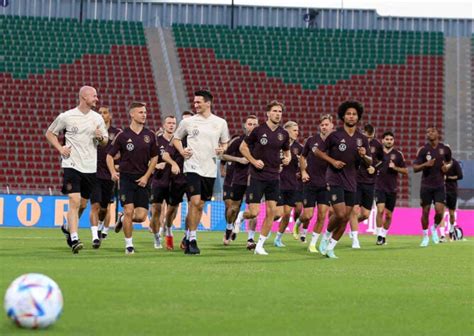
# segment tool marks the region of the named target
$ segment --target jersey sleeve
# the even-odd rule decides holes
[[[308,155],[310,151],[310,139],[312,138],[308,138],[305,143],[303,147],[301,155],[306,158]]]
[[[246,136],[244,140],[249,147],[253,147],[257,141],[258,135],[257,137],[258,131],[258,127],[257,127],[247,136]]]
[[[49,131],[54,134],[57,135],[66,128],[66,125],[64,117],[64,113],[60,113],[49,127],[48,130]]]
[[[155,158],[153,157],[158,156],[158,152],[159,152],[155,136],[153,136],[151,137],[150,146],[150,158]]]
[[[123,133],[121,132],[117,134],[107,154],[111,155],[113,157],[121,150],[121,146],[123,135]]]
[[[223,126],[221,132],[219,141],[223,144],[228,143],[230,140],[230,136],[227,122],[224,120]]]
[[[187,130],[187,119],[183,119],[179,124],[173,136],[175,138],[181,140],[186,136],[188,135]]]
[[[289,135],[287,132],[285,140],[282,145],[282,149],[283,151],[287,151],[290,150],[290,140]]]
[[[420,165],[421,164],[425,162],[425,157],[423,147],[420,147],[417,153],[416,159],[414,160],[414,164]]]

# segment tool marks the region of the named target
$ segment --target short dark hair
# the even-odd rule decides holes
[[[364,126],[364,130],[367,134],[372,135],[374,134],[375,130],[375,129],[372,124],[367,124]]]
[[[128,108],[129,113],[132,109],[134,109],[140,107],[146,107],[146,103],[142,102],[131,102]]]
[[[248,115],[245,120],[252,119],[258,119],[256,115]]]
[[[163,119],[163,121],[166,121],[166,119],[171,118],[177,119],[176,118],[176,116],[174,115],[166,115]]]
[[[272,100],[267,104],[266,109],[267,112],[272,110],[271,109],[275,106],[280,106],[283,112],[285,109],[285,105],[282,103],[276,100]]]
[[[194,116],[195,114],[194,112],[187,110],[183,112],[182,115],[183,116],[187,115]]]
[[[362,104],[356,101],[345,101],[339,106],[338,111],[338,116],[341,121],[344,117],[346,112],[349,108],[353,108],[356,109],[358,116],[358,121],[360,121],[363,113],[364,109]]]
[[[205,90],[198,90],[194,92],[194,96],[199,96],[203,97],[205,102],[211,102],[212,104],[213,98],[213,97],[211,93],[209,91]]]
[[[387,136],[389,136],[394,137],[394,136],[393,132],[389,131],[387,131],[383,133],[382,138],[382,139],[386,137]]]

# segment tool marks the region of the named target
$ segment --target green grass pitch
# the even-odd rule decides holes
[[[44,331],[19,330],[3,313],[0,323],[0,335],[21,335],[25,334],[60,335],[326,335],[474,335],[474,240],[419,247],[421,237],[389,236],[387,246],[376,246],[373,236],[361,236],[362,250],[351,250],[349,238],[344,237],[336,248],[337,260],[331,260],[306,252],[307,247],[288,235],[283,236],[286,248],[278,249],[272,246],[274,234],[265,245],[270,256],[256,256],[245,249],[246,234],[239,234],[237,241],[227,248],[222,245],[222,232],[199,232],[198,239],[202,254],[198,256],[186,256],[178,249],[171,252],[153,249],[152,235],[144,230],[134,231],[134,241],[137,253],[128,257],[124,253],[123,234],[112,233],[99,250],[92,250],[89,230],[79,232],[86,247],[76,256],[67,247],[59,229],[0,228],[0,288],[3,294],[10,282],[23,273],[36,272],[46,274],[59,283],[65,299],[63,314],[56,324]],[[182,236],[182,232],[175,232],[175,246]]]

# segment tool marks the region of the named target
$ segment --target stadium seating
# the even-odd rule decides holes
[[[443,70],[444,38],[442,33],[368,30],[347,30],[241,27],[233,30],[226,26],[174,25],[173,31],[186,87],[190,102],[195,88],[208,87],[215,95],[215,111],[226,117],[233,132],[238,132],[246,115],[256,114],[263,120],[266,102],[275,99],[285,102],[287,109],[283,119],[292,119],[300,123],[303,138],[317,131],[318,116],[323,113],[335,113],[339,104],[346,99],[356,99],[364,103],[366,110],[362,123],[370,122],[376,127],[378,137],[386,130],[393,130],[398,140],[398,145],[405,153],[410,164],[413,159],[417,148],[425,142],[425,128],[429,125],[435,125],[442,129],[443,103]],[[408,199],[408,179],[404,178],[401,183],[404,205]]]
[[[159,126],[159,107],[142,22],[132,22],[87,20],[82,23],[75,19],[58,18],[54,19],[12,16],[0,16],[0,24],[4,30],[0,39],[3,61],[0,65],[1,106],[0,127],[0,152],[3,172],[0,178],[0,185],[4,191],[7,184],[12,192],[28,192],[43,193],[51,188],[53,193],[58,193],[61,183],[60,161],[56,151],[45,141],[44,132],[58,114],[77,105],[79,88],[83,85],[91,85],[97,88],[100,104],[110,106],[113,116],[113,124],[120,127],[129,123],[126,108],[130,102],[135,100],[147,102],[149,112],[149,126],[153,129]]]

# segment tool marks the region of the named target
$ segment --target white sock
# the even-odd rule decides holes
[[[329,250],[333,250],[337,244],[339,242],[337,241],[332,238],[331,239],[330,237],[329,242],[327,249]]]
[[[327,231],[323,234],[323,238],[327,240],[329,240],[331,238],[332,234],[332,232]]]
[[[160,236],[159,231],[158,233],[154,233],[154,237],[157,242],[159,242],[160,238]]]
[[[295,226],[299,227],[301,225],[301,221],[300,218],[298,218],[295,223]]]
[[[445,236],[445,227],[439,227],[439,231],[441,236]]]
[[[227,223],[226,228],[226,230],[233,230],[233,224],[231,223]]]
[[[133,247],[133,238],[125,238],[125,241],[126,247]]]
[[[243,218],[243,216],[244,212],[242,211],[240,211],[236,219],[235,224],[236,226],[240,226],[242,222]]]
[[[71,232],[70,234],[72,242],[73,241],[77,240],[79,239],[78,234],[77,232]]]
[[[172,229],[172,227],[167,227],[167,225],[165,229],[166,231],[166,236],[171,237],[169,236],[173,236]]]
[[[385,238],[388,232],[389,231],[383,228],[381,228],[381,232],[380,235],[384,238]]]
[[[263,248],[264,243],[267,238],[268,237],[261,235],[263,234],[260,234],[256,248],[259,249],[259,248]]]
[[[454,233],[454,230],[456,223],[451,224],[450,222],[449,226],[450,224],[449,228],[449,232],[451,233]]]
[[[381,236],[381,232],[382,228],[376,227],[376,231],[375,232],[376,236]]]
[[[163,227],[160,227],[159,232],[160,236],[163,236]]]
[[[103,232],[101,233],[106,234],[108,234],[109,228],[110,227],[105,227],[104,225]]]
[[[99,231],[102,231],[104,228],[104,221],[100,221],[99,219],[98,223],[98,227]]]
[[[274,240],[281,240],[281,238],[283,234],[284,233],[277,232],[276,239]]]
[[[351,231],[352,235],[352,239],[355,240],[359,239],[358,238],[358,231]]]
[[[190,231],[188,230],[186,230],[186,235],[185,233],[186,237],[186,240],[190,240]]]
[[[91,226],[92,238],[93,240],[98,239],[99,239],[98,234],[98,227],[96,226]]]
[[[120,217],[120,221],[123,222],[124,218],[124,217],[123,213]]]
[[[196,240],[197,235],[196,234],[196,230],[190,230],[189,239],[190,241],[195,240]]]
[[[428,236],[428,229],[424,230],[423,231],[423,236]]]
[[[310,244],[311,245],[316,245],[318,239],[320,234],[319,234],[315,232],[312,233],[312,238]]]
[[[305,237],[307,233],[307,229],[303,228],[301,236]]]
[[[248,240],[252,239],[253,240],[255,236],[255,231],[251,230],[249,230],[248,233]]]

